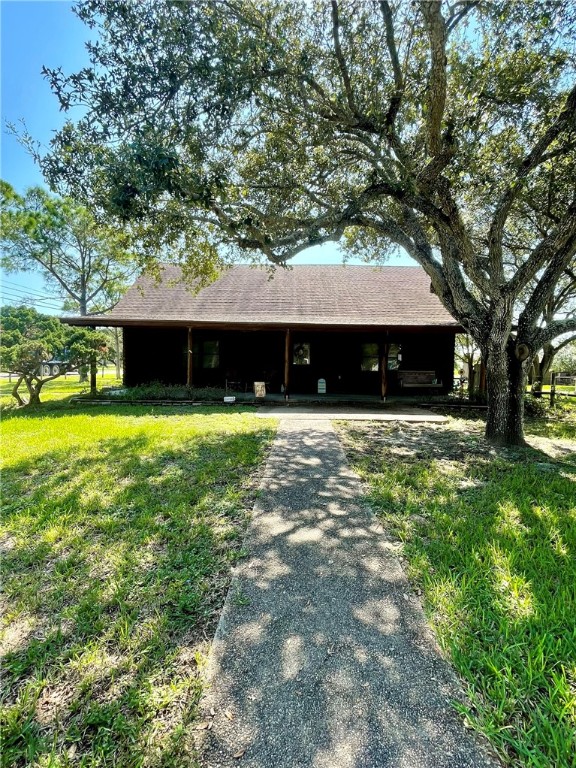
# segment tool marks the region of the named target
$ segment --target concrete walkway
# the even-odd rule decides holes
[[[246,542],[251,557],[238,569],[218,627],[207,672],[209,690],[202,704],[204,729],[196,731],[203,768],[242,766],[253,768],[476,768],[495,765],[465,728],[450,703],[460,696],[456,678],[440,656],[390,542],[375,519],[357,503],[361,490],[359,479],[347,468],[345,457],[329,420],[283,419],[267,467]]]

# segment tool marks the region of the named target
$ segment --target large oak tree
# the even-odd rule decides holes
[[[93,65],[69,77],[58,71],[46,72],[64,108],[83,103],[87,116],[61,131],[43,167],[54,184],[65,182],[103,210],[138,223],[151,238],[183,247],[194,266],[215,260],[217,252],[260,253],[279,266],[310,245],[337,239],[368,257],[382,258],[391,247],[400,246],[425,269],[440,300],[480,346],[487,368],[489,409],[486,436],[497,443],[523,442],[523,402],[527,369],[538,349],[576,326],[575,318],[541,320],[559,279],[574,263],[576,244],[576,158],[575,7],[560,0],[529,0],[525,2],[348,0],[239,0],[179,2],[89,0],[78,5],[78,15],[100,35],[89,47]]]

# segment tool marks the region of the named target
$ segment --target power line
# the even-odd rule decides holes
[[[30,289],[25,286],[13,282],[8,280],[3,280],[1,285],[6,285],[8,289],[13,290],[17,292],[26,292],[27,295],[32,295],[37,296],[43,298],[58,298],[51,294],[34,289]]]
[[[37,299],[33,297],[28,297],[23,295],[13,294],[3,290],[1,293],[2,300],[6,299],[10,302],[22,303],[26,303],[52,309],[62,310],[62,304],[57,302],[57,301],[45,299]]]
[[[5,304],[6,301],[27,304],[54,309],[59,311],[66,312],[62,307],[62,303],[52,299],[40,299],[30,296],[16,294],[6,290],[0,292],[0,298]]]
[[[9,292],[12,290],[3,289],[0,293],[0,305],[8,306],[12,304],[16,306],[29,306],[49,313],[61,315],[70,315],[77,314],[77,311],[64,309],[61,303],[53,299],[38,299],[32,296],[21,295]]]
[[[60,297],[56,297],[45,294],[44,295],[31,293],[27,291],[14,288],[7,286],[3,286],[0,290],[3,293],[11,293],[17,295],[32,297],[44,301],[50,301],[55,302],[60,300]]]
[[[61,297],[48,294],[44,294],[37,292],[29,291],[25,289],[17,288],[10,286],[1,286],[0,290],[3,294],[9,292],[13,294],[26,296],[31,297],[44,301],[52,301],[54,302],[62,300]]]

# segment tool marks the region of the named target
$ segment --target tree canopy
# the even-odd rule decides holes
[[[489,410],[487,436],[498,442],[523,442],[523,397],[527,366],[537,351],[562,333],[576,329],[575,317],[542,319],[545,307],[565,270],[573,266],[576,247],[576,163],[575,8],[561,0],[485,1],[298,0],[251,0],[139,2],[88,0],[79,4],[77,14],[100,35],[89,47],[91,66],[69,77],[59,70],[45,71],[64,109],[83,103],[86,116],[61,130],[42,166],[49,179],[81,193],[95,208],[137,223],[154,240],[180,247],[189,257],[190,270],[216,262],[220,253],[260,254],[280,266],[308,246],[336,239],[366,258],[382,259],[391,247],[400,246],[425,269],[440,300],[477,342],[487,366]]]
[[[0,264],[5,271],[40,271],[50,289],[63,299],[63,308],[84,315],[99,313],[110,309],[118,300],[137,270],[137,259],[128,234],[120,228],[99,223],[87,208],[68,199],[55,196],[40,187],[30,188],[22,197],[6,182],[0,180],[0,197],[2,208],[2,231],[1,235],[2,253]]]
[[[26,404],[18,391],[23,381],[29,393],[28,405],[39,405],[41,389],[47,382],[89,363],[94,355],[100,351],[105,342],[103,334],[92,330],[73,328],[63,325],[56,317],[40,314],[36,310],[26,307],[1,307],[0,312],[0,369],[15,374],[18,378],[12,392],[19,405]],[[58,361],[58,371],[44,373],[44,364],[51,360]]]

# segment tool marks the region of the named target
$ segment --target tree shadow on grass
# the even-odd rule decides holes
[[[470,704],[462,708],[472,722],[511,760],[530,767],[571,766],[576,758],[573,666],[576,655],[574,624],[576,605],[576,450],[556,446],[555,457],[535,448],[491,450],[482,439],[456,433],[443,444],[434,433],[404,427],[404,438],[354,428],[356,438],[346,443],[350,454],[371,484],[370,501],[387,525],[402,538],[413,582],[423,590],[427,611],[442,643],[467,686]]]
[[[193,720],[201,687],[198,677],[203,645],[213,632],[227,588],[230,565],[242,556],[241,543],[246,515],[255,494],[250,475],[259,462],[266,432],[255,433],[214,432],[159,445],[145,433],[98,441],[90,451],[56,450],[10,465],[3,474],[5,534],[2,538],[6,628],[3,638],[4,708],[3,765],[26,766],[51,757],[52,765],[181,765],[193,758],[187,725]]]

